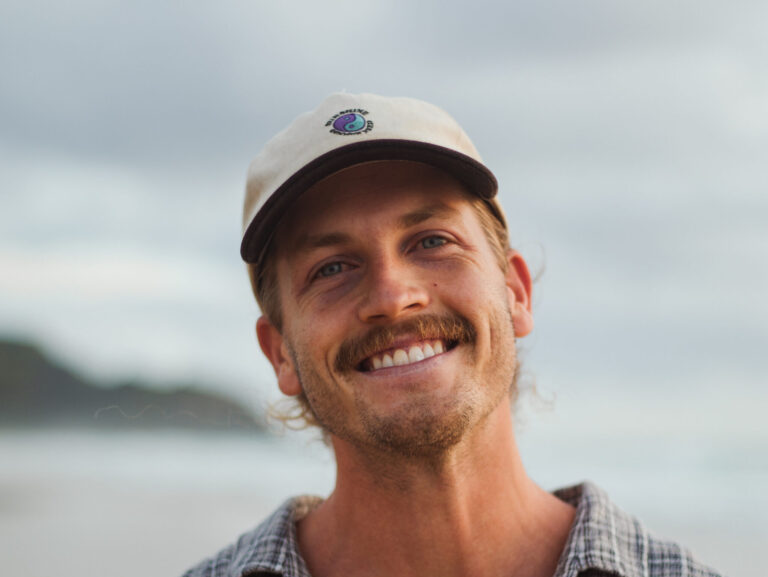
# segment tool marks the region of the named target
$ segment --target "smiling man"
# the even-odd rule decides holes
[[[496,200],[497,182],[461,128],[444,111],[418,100],[338,93],[298,119],[266,145],[249,170],[241,253],[248,265],[254,292],[264,314],[257,322],[258,342],[273,366],[281,392],[297,398],[302,417],[325,432],[337,460],[336,488],[326,500],[301,496],[287,502],[267,520],[226,549],[186,573],[190,576],[282,575],[286,577],[328,577],[342,575],[565,577],[611,575],[631,577],[716,576],[678,545],[655,538],[590,483],[548,493],[527,477],[516,446],[511,412],[517,371],[516,340],[532,331],[531,279],[523,257],[509,247],[506,221]]]

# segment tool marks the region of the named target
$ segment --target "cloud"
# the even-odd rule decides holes
[[[612,377],[633,368],[641,348],[648,366],[679,375],[700,356],[717,367],[745,367],[751,379],[767,369],[761,350],[766,343],[764,295],[766,290],[765,159],[768,148],[768,68],[763,57],[768,6],[758,1],[623,4],[591,0],[585,3],[407,2],[228,2],[180,4],[79,0],[65,4],[34,0],[5,2],[0,9],[0,61],[4,89],[0,94],[0,184],[4,204],[0,216],[0,324],[32,331],[103,372],[137,370],[154,375],[221,373],[232,381],[271,380],[265,361],[253,361],[255,310],[238,256],[241,198],[246,165],[267,139],[330,91],[343,89],[420,97],[442,105],[464,125],[499,178],[515,244],[545,262],[547,271],[537,288],[537,336],[530,340],[531,358],[565,376],[578,359],[582,385],[598,372]]]

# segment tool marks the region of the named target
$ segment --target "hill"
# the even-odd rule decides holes
[[[132,382],[110,385],[90,382],[70,368],[54,361],[34,344],[5,339],[0,341],[0,425],[5,426],[81,426],[111,428],[168,428],[234,430],[265,430],[263,419],[232,400],[203,390],[201,386],[181,385],[171,390],[160,390],[148,383]]]

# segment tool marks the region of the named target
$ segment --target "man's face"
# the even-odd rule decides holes
[[[277,233],[276,269],[284,323],[281,334],[262,319],[259,326],[260,344],[274,365],[282,392],[296,394],[303,390],[318,421],[336,438],[359,448],[372,447],[408,454],[434,453],[452,446],[494,410],[506,407],[516,364],[514,338],[530,331],[530,280],[522,258],[511,252],[509,272],[502,271],[465,191],[453,177],[426,165],[407,162],[381,162],[352,167],[317,184],[306,193]]]

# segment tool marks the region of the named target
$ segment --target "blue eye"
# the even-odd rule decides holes
[[[437,248],[437,247],[445,245],[448,241],[444,238],[439,236],[430,236],[425,238],[420,241],[422,248],[429,249]]]
[[[327,277],[335,275],[340,273],[343,269],[343,264],[337,261],[326,264],[317,270],[316,277]]]

